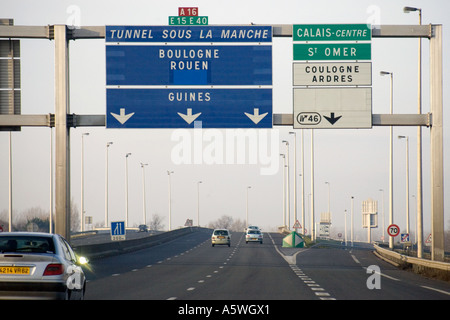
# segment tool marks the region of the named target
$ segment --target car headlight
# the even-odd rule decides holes
[[[79,264],[84,265],[84,264],[88,264],[89,260],[88,262],[88,259],[85,257],[82,256],[78,258],[78,260]]]

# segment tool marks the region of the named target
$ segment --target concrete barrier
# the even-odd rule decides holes
[[[138,250],[168,242],[190,233],[199,231],[199,227],[188,227],[162,233],[142,238],[120,241],[114,241],[96,244],[80,245],[74,246],[74,249],[78,256],[83,256],[91,260]]]
[[[446,281],[450,281],[450,263],[435,261],[424,259],[417,258],[404,255],[398,253],[387,249],[382,248],[375,244],[374,246],[376,250],[375,252],[378,256],[384,260],[393,264],[400,268],[405,269],[410,269],[416,273],[426,276]]]

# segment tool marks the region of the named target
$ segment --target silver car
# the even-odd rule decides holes
[[[87,263],[86,259],[77,257],[70,246],[64,238],[56,234],[29,232],[9,232],[0,234],[0,299],[83,299],[86,287],[86,279],[80,264]]]
[[[263,235],[261,231],[259,230],[252,229],[248,229],[248,230],[245,236],[246,242],[246,243],[251,242],[260,242],[261,245],[263,242]]]
[[[213,248],[216,245],[228,245],[228,247],[230,247],[231,241],[231,236],[230,232],[226,229],[215,229],[212,234],[211,239],[211,243]]]

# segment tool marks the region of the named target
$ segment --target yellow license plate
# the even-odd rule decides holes
[[[29,274],[30,272],[30,267],[0,267],[0,274]]]

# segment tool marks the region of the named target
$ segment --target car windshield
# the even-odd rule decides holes
[[[55,249],[54,244],[52,239],[48,237],[32,236],[4,236],[0,238],[0,253],[11,252],[15,252],[28,253],[26,252],[35,253],[55,253]]]
[[[224,230],[215,230],[214,233],[214,235],[221,235],[223,236],[228,235],[228,231]]]

